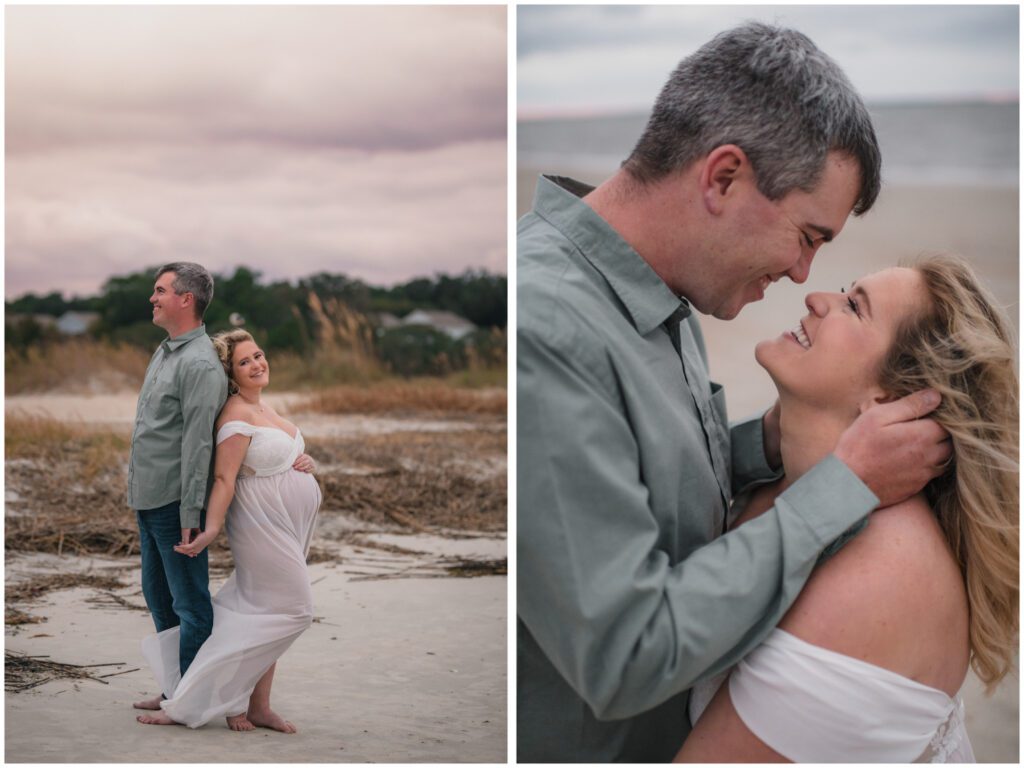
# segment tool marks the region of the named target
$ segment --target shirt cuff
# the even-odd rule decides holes
[[[781,502],[798,514],[817,537],[822,547],[828,545],[853,526],[857,524],[878,506],[879,500],[851,469],[831,453],[823,459],[776,499],[776,506]]]
[[[731,454],[733,471],[733,495],[738,495],[754,484],[767,482],[779,478],[783,473],[782,468],[773,469],[768,462],[764,449],[763,424],[764,412],[759,415],[736,423],[730,427]]]
[[[201,512],[201,508],[190,508],[180,507],[180,514],[181,528],[196,528],[200,527]]]

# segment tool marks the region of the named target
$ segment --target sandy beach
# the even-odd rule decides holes
[[[506,760],[507,707],[506,576],[493,574],[461,579],[479,565],[481,573],[502,574],[507,545],[503,530],[454,530],[432,525],[418,530],[322,509],[310,569],[314,595],[314,623],[279,661],[273,692],[274,707],[299,727],[297,735],[262,730],[235,734],[221,720],[197,729],[138,725],[131,702],[155,693],[154,681],[140,654],[140,640],[154,629],[141,593],[138,556],[78,555],[7,551],[6,564],[7,605],[42,621],[6,626],[6,652],[40,657],[70,665],[105,665],[86,669],[97,679],[52,679],[22,692],[6,692],[6,760],[10,762],[270,762],[454,762],[491,763]],[[382,439],[402,430],[413,439],[431,433],[461,434],[480,429],[504,430],[504,421],[479,425],[454,419],[371,418],[313,414],[290,414],[306,436]],[[135,397],[125,394],[100,397],[43,396],[7,398],[7,408],[122,429],[131,423]],[[27,600],[11,601],[10,595],[24,585],[76,576],[96,583],[52,589]],[[477,473],[504,476],[504,461],[484,454],[472,465]],[[32,490],[8,484],[8,515],[16,514]],[[334,458],[326,471],[356,479],[360,469],[340,466]],[[211,568],[211,592],[225,579],[229,571]],[[267,399],[284,409],[293,401],[287,394]]]
[[[818,252],[808,282],[800,286],[785,280],[773,285],[763,301],[748,306],[731,322],[701,316],[712,379],[724,385],[730,419],[742,418],[768,407],[774,399],[774,385],[752,355],[756,342],[790,330],[805,313],[804,296],[814,290],[835,291],[863,275],[897,264],[899,260],[931,252],[951,252],[967,256],[1011,317],[1019,332],[1019,244],[1018,191],[1014,188],[970,186],[915,186],[885,185],[875,206],[863,217],[851,217],[839,237]],[[979,762],[1017,762],[1019,758],[1019,677],[1006,680],[991,698],[984,696],[979,682],[970,674],[964,686],[968,728]],[[540,169],[520,168],[518,175],[517,206],[520,216],[529,211]],[[546,173],[567,175],[592,184],[600,183],[604,175],[571,168],[543,169]]]

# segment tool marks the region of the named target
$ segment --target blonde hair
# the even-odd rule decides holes
[[[234,351],[238,344],[247,341],[256,343],[251,334],[241,328],[219,332],[211,337],[214,347],[223,366],[229,381],[228,392],[232,395],[237,394],[239,390],[237,384],[232,377],[232,363]]]
[[[933,416],[951,435],[954,456],[947,470],[924,489],[961,568],[969,600],[971,665],[990,693],[1011,670],[1016,649],[1019,620],[1019,463],[1018,381],[1015,356],[1016,345],[1008,318],[965,260],[958,257],[937,254],[906,264],[921,274],[929,299],[928,306],[905,322],[881,368],[880,386],[897,397],[929,387],[941,393],[942,403]]]

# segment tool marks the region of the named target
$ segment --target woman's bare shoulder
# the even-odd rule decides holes
[[[948,659],[952,653],[966,660],[967,602],[962,576],[937,519],[923,497],[919,496],[871,514],[866,528],[813,574],[779,627],[811,643],[881,666],[917,679],[939,659]],[[927,682],[936,686],[941,680]]]
[[[243,401],[236,397],[229,397],[218,415],[215,426],[218,431],[225,423],[232,421],[242,421],[248,423],[252,423],[251,412],[251,407]]]

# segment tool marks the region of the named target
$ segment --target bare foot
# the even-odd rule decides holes
[[[179,724],[173,720],[161,710],[159,714],[145,715],[140,715],[136,718],[138,722],[145,724],[168,725],[174,725]]]
[[[134,708],[146,710],[160,710],[160,704],[163,699],[162,695],[158,695],[151,699],[136,702],[132,703]]]
[[[269,709],[258,711],[250,710],[247,714],[248,720],[255,726],[269,728],[285,733],[297,733],[297,728],[290,722],[285,720],[275,712]]]
[[[228,726],[231,730],[238,731],[248,731],[255,730],[255,725],[247,719],[246,713],[234,716],[229,716],[226,718]]]

